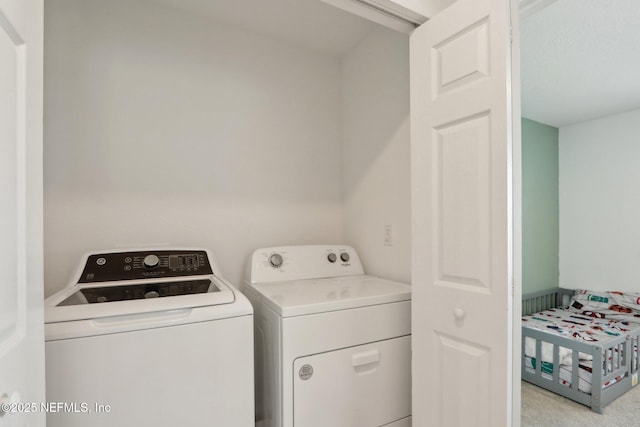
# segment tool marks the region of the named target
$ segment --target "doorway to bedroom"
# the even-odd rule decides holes
[[[535,13],[521,18],[522,140],[522,290],[524,295],[555,288],[584,289],[600,292],[621,291],[626,294],[640,292],[640,273],[636,267],[640,258],[640,227],[636,224],[640,213],[640,170],[637,160],[640,156],[640,81],[637,77],[640,63],[637,23],[640,18],[640,5],[630,0],[612,3],[593,0],[567,0],[551,2]],[[625,400],[640,400],[640,388],[635,388],[616,400],[599,415],[582,406],[523,382],[522,405],[522,426],[547,424],[539,419],[548,416],[558,425],[557,410],[564,413],[561,419],[567,419],[567,410],[600,425],[622,424],[623,420],[614,416],[630,417],[628,424],[639,416],[631,414]]]

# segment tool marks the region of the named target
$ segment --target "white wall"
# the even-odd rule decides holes
[[[253,249],[268,245],[342,242],[340,60],[312,53],[193,15],[189,15],[143,0],[46,0],[45,71],[45,291],[47,295],[64,286],[81,254],[90,250],[164,243],[209,247],[217,253],[225,276],[233,282],[240,282],[246,258]],[[397,208],[380,213],[385,221],[406,221],[405,214],[395,217]],[[402,171],[403,191],[408,192],[408,171]],[[398,248],[404,240],[402,227],[398,225]],[[351,191],[357,182],[351,177]],[[406,158],[406,150],[396,155]]]
[[[615,290],[640,291],[640,158],[640,109],[629,112],[560,128],[559,137],[560,263],[560,285],[564,287],[600,290]]]
[[[365,272],[410,283],[410,213],[409,66],[409,52],[408,37],[383,28],[378,28],[343,59],[343,167],[344,233],[345,243],[354,246],[364,261]],[[392,225],[392,246],[384,246],[385,225]]]

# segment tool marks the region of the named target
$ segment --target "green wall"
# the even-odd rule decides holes
[[[523,276],[522,280],[523,286],[522,293],[528,293],[557,287],[559,279],[559,218],[558,175],[558,129],[547,125],[523,118],[522,123],[522,237],[523,260],[522,264]]]

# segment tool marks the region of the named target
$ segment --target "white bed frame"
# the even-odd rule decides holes
[[[602,408],[638,384],[639,351],[634,352],[634,348],[639,349],[640,329],[603,343],[588,344],[540,330],[526,327],[522,325],[522,379],[590,407],[595,412],[602,413]],[[522,314],[527,315],[546,310],[566,306],[564,300],[573,295],[574,290],[556,288],[551,290],[523,295]],[[535,372],[531,372],[525,368],[525,342],[527,337],[535,340],[535,354],[536,360],[542,361],[541,355],[542,343],[546,342],[553,346],[553,370],[551,379],[543,377],[542,363],[535,363]],[[593,356],[592,383],[592,393],[588,394],[578,390],[579,378],[579,352]],[[559,347],[567,348],[572,351],[571,386],[561,384],[559,377]],[[612,363],[604,363],[609,354],[618,359]],[[618,377],[622,378],[603,389],[602,385]]]

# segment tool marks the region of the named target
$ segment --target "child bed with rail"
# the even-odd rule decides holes
[[[601,414],[603,407],[638,384],[640,321],[640,293],[606,292],[557,288],[523,296],[522,309],[522,379],[590,407],[594,411]]]

